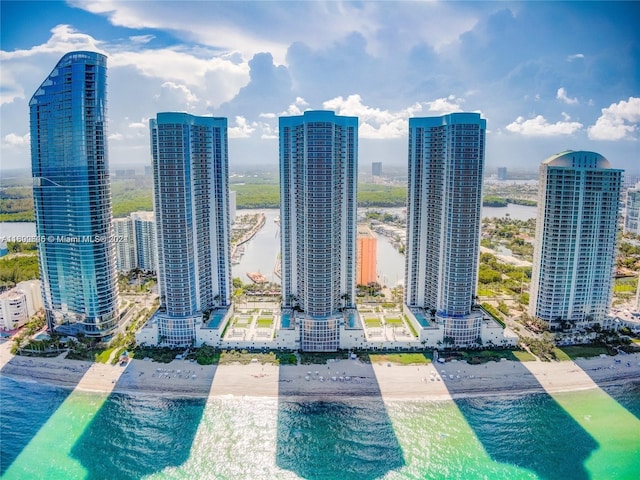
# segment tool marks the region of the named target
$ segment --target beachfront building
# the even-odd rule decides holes
[[[378,282],[377,273],[377,238],[368,226],[362,225],[358,225],[357,230],[357,277],[356,279],[357,285],[366,285]]]
[[[114,243],[116,254],[116,265],[118,272],[126,273],[135,268],[136,268],[136,247],[133,228],[133,224],[130,217],[123,218],[113,218]]]
[[[640,184],[635,187],[627,190],[626,199],[626,209],[624,227],[624,232],[633,234],[634,235],[640,235]]]
[[[212,315],[212,311],[230,306],[231,300],[230,224],[229,220],[227,118],[201,117],[183,113],[158,113],[155,119],[150,119],[152,160],[154,180],[154,201],[157,236],[158,276],[160,307],[156,315],[160,344],[179,345],[190,345],[196,342],[196,330]]]
[[[344,321],[345,311],[354,308],[356,279],[356,191],[357,181],[358,119],[354,117],[338,116],[332,111],[308,111],[299,116],[280,117],[279,124],[281,254],[283,318],[290,318],[288,311],[295,311],[295,318],[300,334],[300,349],[307,351],[335,351],[340,345],[340,323]]]
[[[409,141],[405,289],[405,304],[426,325],[434,321],[444,329],[444,338],[457,345],[472,345],[480,337],[484,313],[480,309],[474,308],[479,258],[482,192],[482,179],[485,160],[485,139],[486,121],[476,113],[455,113],[438,117],[409,118]]]
[[[132,222],[136,256],[136,268],[146,271],[153,272],[157,272],[157,242],[154,212],[142,211],[132,212],[130,216]]]
[[[16,329],[22,326],[28,322],[30,318],[43,308],[41,289],[39,280],[31,280],[18,283],[15,287],[0,294],[0,329],[8,332]]]
[[[534,257],[530,293],[529,314],[547,323],[552,330],[578,329],[597,324],[602,326],[611,304],[613,288],[619,203],[623,170],[613,168],[608,160],[598,153],[581,151],[565,151],[550,157],[541,163]]]
[[[111,336],[118,325],[119,309],[115,251],[111,238],[112,230],[111,195],[107,155],[106,98],[107,59],[103,54],[79,51],[64,55],[30,100],[30,132],[36,235],[47,241],[37,243],[43,301],[49,328],[69,334],[83,333],[88,336],[103,338]]]

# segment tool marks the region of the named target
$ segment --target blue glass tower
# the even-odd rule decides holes
[[[49,328],[70,334],[83,333],[89,336],[109,337],[118,324],[118,294],[114,247],[111,241],[112,226],[111,199],[106,140],[106,56],[91,52],[70,52],[61,59],[30,100],[30,123],[32,168],[36,231],[41,240],[38,249],[43,299]]]
[[[280,146],[281,227],[281,252],[283,309],[297,309],[300,328],[300,348],[307,351],[335,351],[339,346],[339,323],[345,318],[340,309],[353,307],[355,299],[356,271],[356,229],[357,146],[358,119],[354,117],[336,116],[332,111],[307,111],[301,116],[279,118]]]
[[[175,345],[191,345],[196,339],[196,326],[206,311],[231,305],[230,223],[229,218],[227,128],[227,118],[199,117],[187,113],[157,113],[157,118],[150,120],[158,262],[158,274],[161,302],[158,314],[160,343]]]

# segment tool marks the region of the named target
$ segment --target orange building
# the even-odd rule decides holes
[[[359,225],[357,231],[357,272],[356,283],[359,285],[366,285],[373,282],[377,282],[377,239],[371,230],[367,226]]]

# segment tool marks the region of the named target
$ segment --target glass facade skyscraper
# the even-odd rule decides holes
[[[300,330],[300,349],[307,351],[335,351],[339,345],[339,325],[344,317],[341,309],[353,307],[355,299],[356,271],[356,207],[358,128],[358,118],[339,116],[330,111],[307,111],[301,116],[283,117],[279,119],[281,210],[281,252],[283,309],[297,309],[296,317]]]
[[[548,323],[551,330],[589,326],[596,323],[602,324],[611,304],[615,267],[617,232],[620,196],[623,170],[612,168],[608,160],[595,152],[575,151],[565,151],[550,157],[541,163],[534,257],[530,293],[529,314]]]
[[[150,120],[158,262],[158,277],[161,303],[158,315],[160,343],[176,345],[191,345],[195,340],[195,328],[206,312],[217,307],[229,306],[231,301],[230,225],[229,216],[227,130],[227,118],[200,117],[182,113],[158,113],[156,119]]]
[[[435,313],[435,319],[444,325],[445,337],[451,337],[457,345],[466,345],[476,341],[481,329],[481,315],[472,313],[478,273],[482,194],[482,179],[484,166],[486,121],[476,113],[454,113],[439,117],[409,118],[408,184],[405,283],[405,301],[408,307],[424,309]]]
[[[118,323],[118,297],[115,254],[112,238],[111,195],[107,155],[106,108],[106,86],[107,60],[104,55],[92,52],[70,52],[61,59],[30,100],[30,129],[34,204],[37,236],[42,240],[38,245],[43,300],[49,328],[71,334],[82,333],[89,336],[106,337],[112,334]]]

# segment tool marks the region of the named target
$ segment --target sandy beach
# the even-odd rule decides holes
[[[511,361],[491,362],[481,365],[469,365],[463,362],[450,362],[439,364],[404,366],[388,363],[365,363],[358,360],[331,360],[322,365],[279,366],[268,364],[201,366],[194,362],[178,360],[165,364],[144,360],[131,360],[126,367],[63,359],[63,355],[53,358],[40,358],[10,355],[10,342],[0,345],[0,374],[17,380],[50,384],[82,391],[159,395],[167,397],[206,397],[235,396],[270,397],[364,397],[381,397],[385,400],[448,400],[459,397],[544,392],[553,393],[588,389],[631,381],[640,382],[640,354],[623,355],[558,362],[515,362]]]

